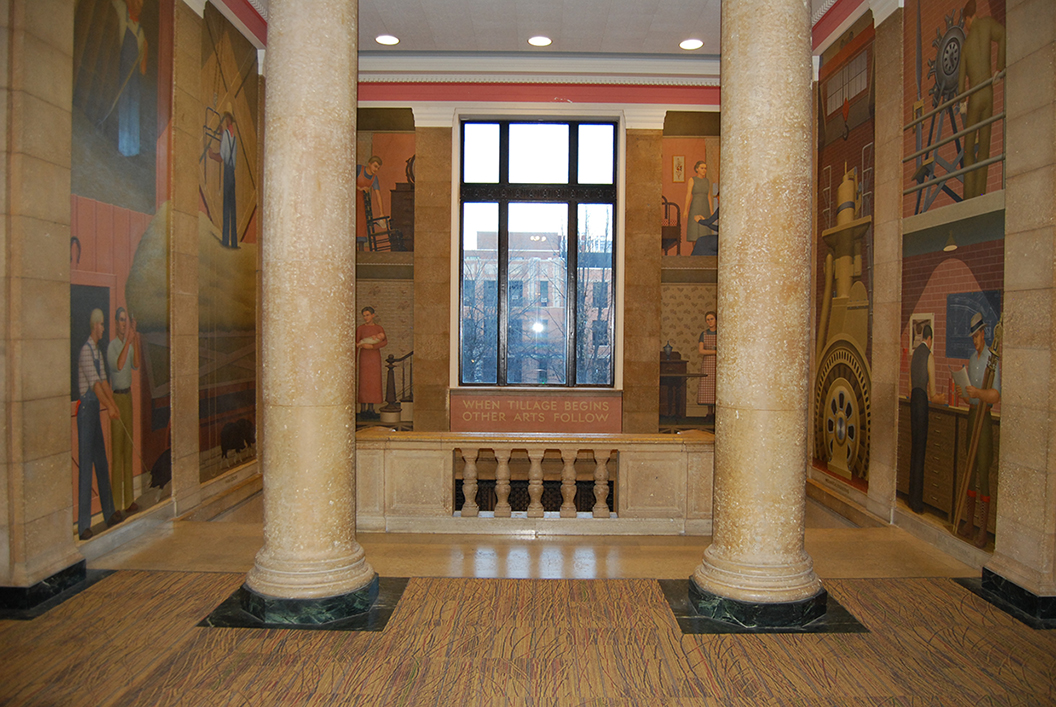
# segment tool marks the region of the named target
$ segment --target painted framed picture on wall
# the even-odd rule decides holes
[[[685,157],[680,155],[676,156],[673,156],[673,182],[678,183],[684,183],[685,179]]]
[[[925,325],[929,326],[934,330],[934,314],[914,313],[911,317],[911,340],[910,352],[914,351],[919,344],[923,342],[923,333]]]

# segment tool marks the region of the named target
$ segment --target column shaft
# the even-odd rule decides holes
[[[356,0],[272,0],[269,8],[268,87],[265,135],[263,253],[263,402],[264,544],[246,581],[249,590],[268,596],[292,599],[331,597],[356,592],[371,583],[374,573],[355,537],[354,332],[355,328],[354,163],[358,24]]]
[[[722,7],[722,214],[718,271],[718,355],[714,539],[692,579],[706,593],[744,603],[795,603],[823,594],[803,544],[807,447],[811,218],[812,112],[809,4],[801,0],[725,0]]]

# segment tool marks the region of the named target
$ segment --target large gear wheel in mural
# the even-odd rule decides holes
[[[867,363],[855,347],[845,340],[837,340],[830,343],[818,369],[815,387],[815,453],[818,458],[826,460],[833,471],[846,470],[852,478],[866,479],[868,470],[871,408],[870,401],[870,373]]]
[[[956,14],[945,16],[945,30],[941,34],[936,28],[936,37],[932,44],[936,51],[935,59],[928,61],[929,69],[928,76],[935,79],[930,92],[932,96],[932,105],[937,106],[957,94],[959,71],[962,49],[966,35],[963,26],[963,18],[955,21]]]

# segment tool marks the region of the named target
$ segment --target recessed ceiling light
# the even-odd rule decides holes
[[[375,41],[380,44],[390,46],[398,44],[400,40],[396,37],[391,35],[378,35]]]
[[[682,41],[679,46],[684,50],[690,51],[698,49],[703,46],[703,42],[698,39],[687,39]]]
[[[528,43],[533,46],[539,47],[543,47],[548,46],[553,42],[549,37],[541,36],[535,36],[528,39]]]

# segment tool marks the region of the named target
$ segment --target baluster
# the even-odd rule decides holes
[[[495,449],[494,451],[497,462],[496,473],[496,503],[494,511],[494,517],[511,517],[511,507],[508,501],[510,490],[510,469],[508,464],[511,453],[511,449]]]
[[[576,473],[574,465],[577,455],[577,449],[562,449],[561,454],[563,462],[561,491],[563,500],[560,510],[560,518],[574,518],[578,515],[575,501],[576,491]]]
[[[610,518],[610,511],[607,502],[608,490],[608,475],[607,462],[612,450],[600,449],[594,449],[594,454],[596,462],[596,467],[594,473],[594,488],[595,504],[592,509],[594,518]]]
[[[544,507],[541,501],[543,490],[543,475],[541,464],[546,449],[527,449],[530,461],[529,478],[529,485],[528,490],[530,501],[527,511],[527,518],[544,518]]]
[[[462,456],[465,461],[463,472],[463,491],[465,499],[461,511],[461,517],[477,517],[479,513],[479,508],[476,498],[478,489],[476,461],[479,453],[479,448],[461,449]]]

